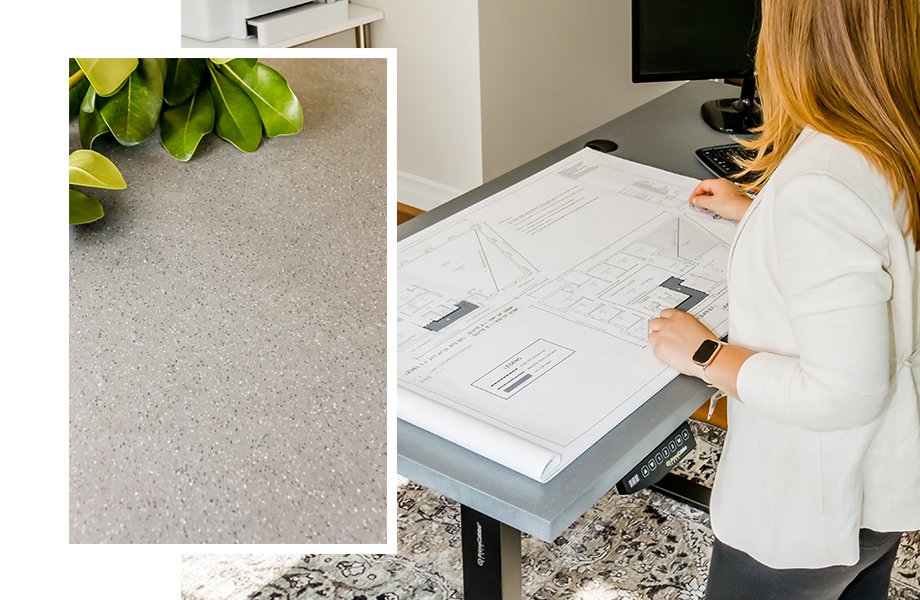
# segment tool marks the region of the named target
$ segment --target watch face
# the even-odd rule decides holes
[[[711,358],[716,349],[719,347],[719,343],[713,340],[704,340],[691,358],[696,364],[705,365]]]

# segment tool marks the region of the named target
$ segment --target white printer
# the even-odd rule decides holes
[[[182,35],[207,42],[212,42],[228,37],[240,39],[256,37],[260,45],[272,44],[323,28],[330,27],[348,20],[348,0],[313,0],[306,2],[302,0],[182,0]]]

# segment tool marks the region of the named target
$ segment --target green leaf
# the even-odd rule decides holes
[[[109,132],[109,128],[101,117],[98,110],[91,113],[81,111],[79,115],[79,124],[80,140],[81,146],[85,149],[91,149],[93,143],[99,136]]]
[[[138,58],[77,58],[76,60],[99,95],[105,97],[115,94],[129,76],[138,66]]]
[[[102,206],[97,199],[88,196],[76,190],[70,189],[69,192],[70,197],[69,208],[69,222],[71,225],[88,223],[100,219],[104,214]]]
[[[167,69],[167,58],[154,58],[149,60],[153,61],[159,69],[161,74],[161,78],[165,80]]]
[[[85,96],[80,106],[80,110],[83,112],[90,113],[95,112],[95,102],[97,95],[94,88],[91,85],[87,88]]]
[[[84,78],[74,87],[69,90],[69,111],[70,121],[78,116],[80,109],[80,105],[85,95],[87,90],[90,86],[89,80]],[[69,71],[71,76],[80,69],[79,65],[74,58],[69,58]]]
[[[246,93],[215,68],[209,66],[212,76],[208,85],[214,102],[216,115],[215,130],[218,136],[228,141],[244,152],[252,152],[257,149],[261,139],[262,129],[261,121],[258,111]]]
[[[239,58],[224,65],[221,69],[231,79],[249,96],[259,113],[267,136],[288,135],[296,133],[302,129],[303,118],[301,105],[284,78],[277,72],[264,64],[257,64],[250,68]]]
[[[224,64],[234,59],[230,58],[210,58],[209,60],[218,65]]]
[[[164,99],[170,106],[176,106],[188,100],[196,91],[206,70],[206,59],[195,58],[189,59],[166,58],[167,68],[164,84]]]
[[[236,70],[242,77],[242,71],[251,69],[257,65],[260,59],[256,58],[235,58],[230,61],[237,65]]]
[[[214,128],[215,116],[215,107],[207,86],[202,86],[193,96],[178,106],[164,108],[160,117],[160,134],[162,143],[172,156],[181,161],[188,161],[193,155],[201,139]]]
[[[92,150],[76,150],[69,156],[69,184],[108,189],[123,189],[127,186],[119,171],[111,161],[102,155]]]
[[[130,75],[126,83],[114,96],[97,99],[97,105],[104,121],[119,143],[125,146],[133,146],[144,140],[152,134],[156,126],[163,101],[163,73],[160,63],[155,59],[140,59],[139,66]]]

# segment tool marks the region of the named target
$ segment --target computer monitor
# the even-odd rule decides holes
[[[754,73],[754,59],[760,20],[760,0],[632,0],[632,79],[635,83],[688,80],[739,78],[744,82],[739,97],[709,101],[700,108],[703,119],[713,128],[728,133],[748,133],[752,127],[760,124],[760,107],[755,98]]]

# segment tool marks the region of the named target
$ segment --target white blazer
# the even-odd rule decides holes
[[[879,531],[920,530],[920,301],[920,263],[912,242],[902,232],[903,212],[896,212],[890,186],[854,148],[807,128],[743,217],[731,253],[728,278],[730,298],[729,342],[758,351],[742,365],[737,382],[739,400],[728,399],[729,428],[713,491],[710,513],[715,536],[772,568],[812,568],[854,564],[858,559],[858,530],[863,527]]]

